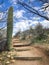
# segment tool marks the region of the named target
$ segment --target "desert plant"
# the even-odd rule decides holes
[[[10,7],[8,11],[8,15],[7,22],[7,50],[10,50],[12,48],[12,44],[11,40],[12,42],[12,38],[13,26],[13,7]]]
[[[46,36],[42,25],[41,23],[38,23],[35,27],[36,39],[41,40],[41,39],[45,39]]]
[[[26,40],[26,34],[25,33],[21,33],[20,36],[20,40]]]

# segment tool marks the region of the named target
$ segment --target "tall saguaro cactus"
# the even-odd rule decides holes
[[[12,46],[12,38],[13,26],[13,7],[10,7],[8,11],[8,15],[7,22],[7,49],[10,50],[11,50]]]

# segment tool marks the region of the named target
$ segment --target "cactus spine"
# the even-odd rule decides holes
[[[7,22],[7,50],[11,50],[12,46],[12,38],[13,26],[13,7],[10,7],[8,11],[8,15]]]

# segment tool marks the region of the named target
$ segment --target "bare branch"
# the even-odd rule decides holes
[[[23,6],[23,7],[32,13],[33,13],[47,20],[49,20],[49,18],[48,17],[41,14],[35,9],[30,6],[27,4],[23,2],[18,1],[20,2],[17,3]]]
[[[48,5],[41,8],[42,9],[46,10],[49,6],[49,3]]]

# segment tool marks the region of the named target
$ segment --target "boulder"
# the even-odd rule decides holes
[[[6,43],[7,39],[4,39],[0,41],[0,51],[2,51],[6,50]]]

